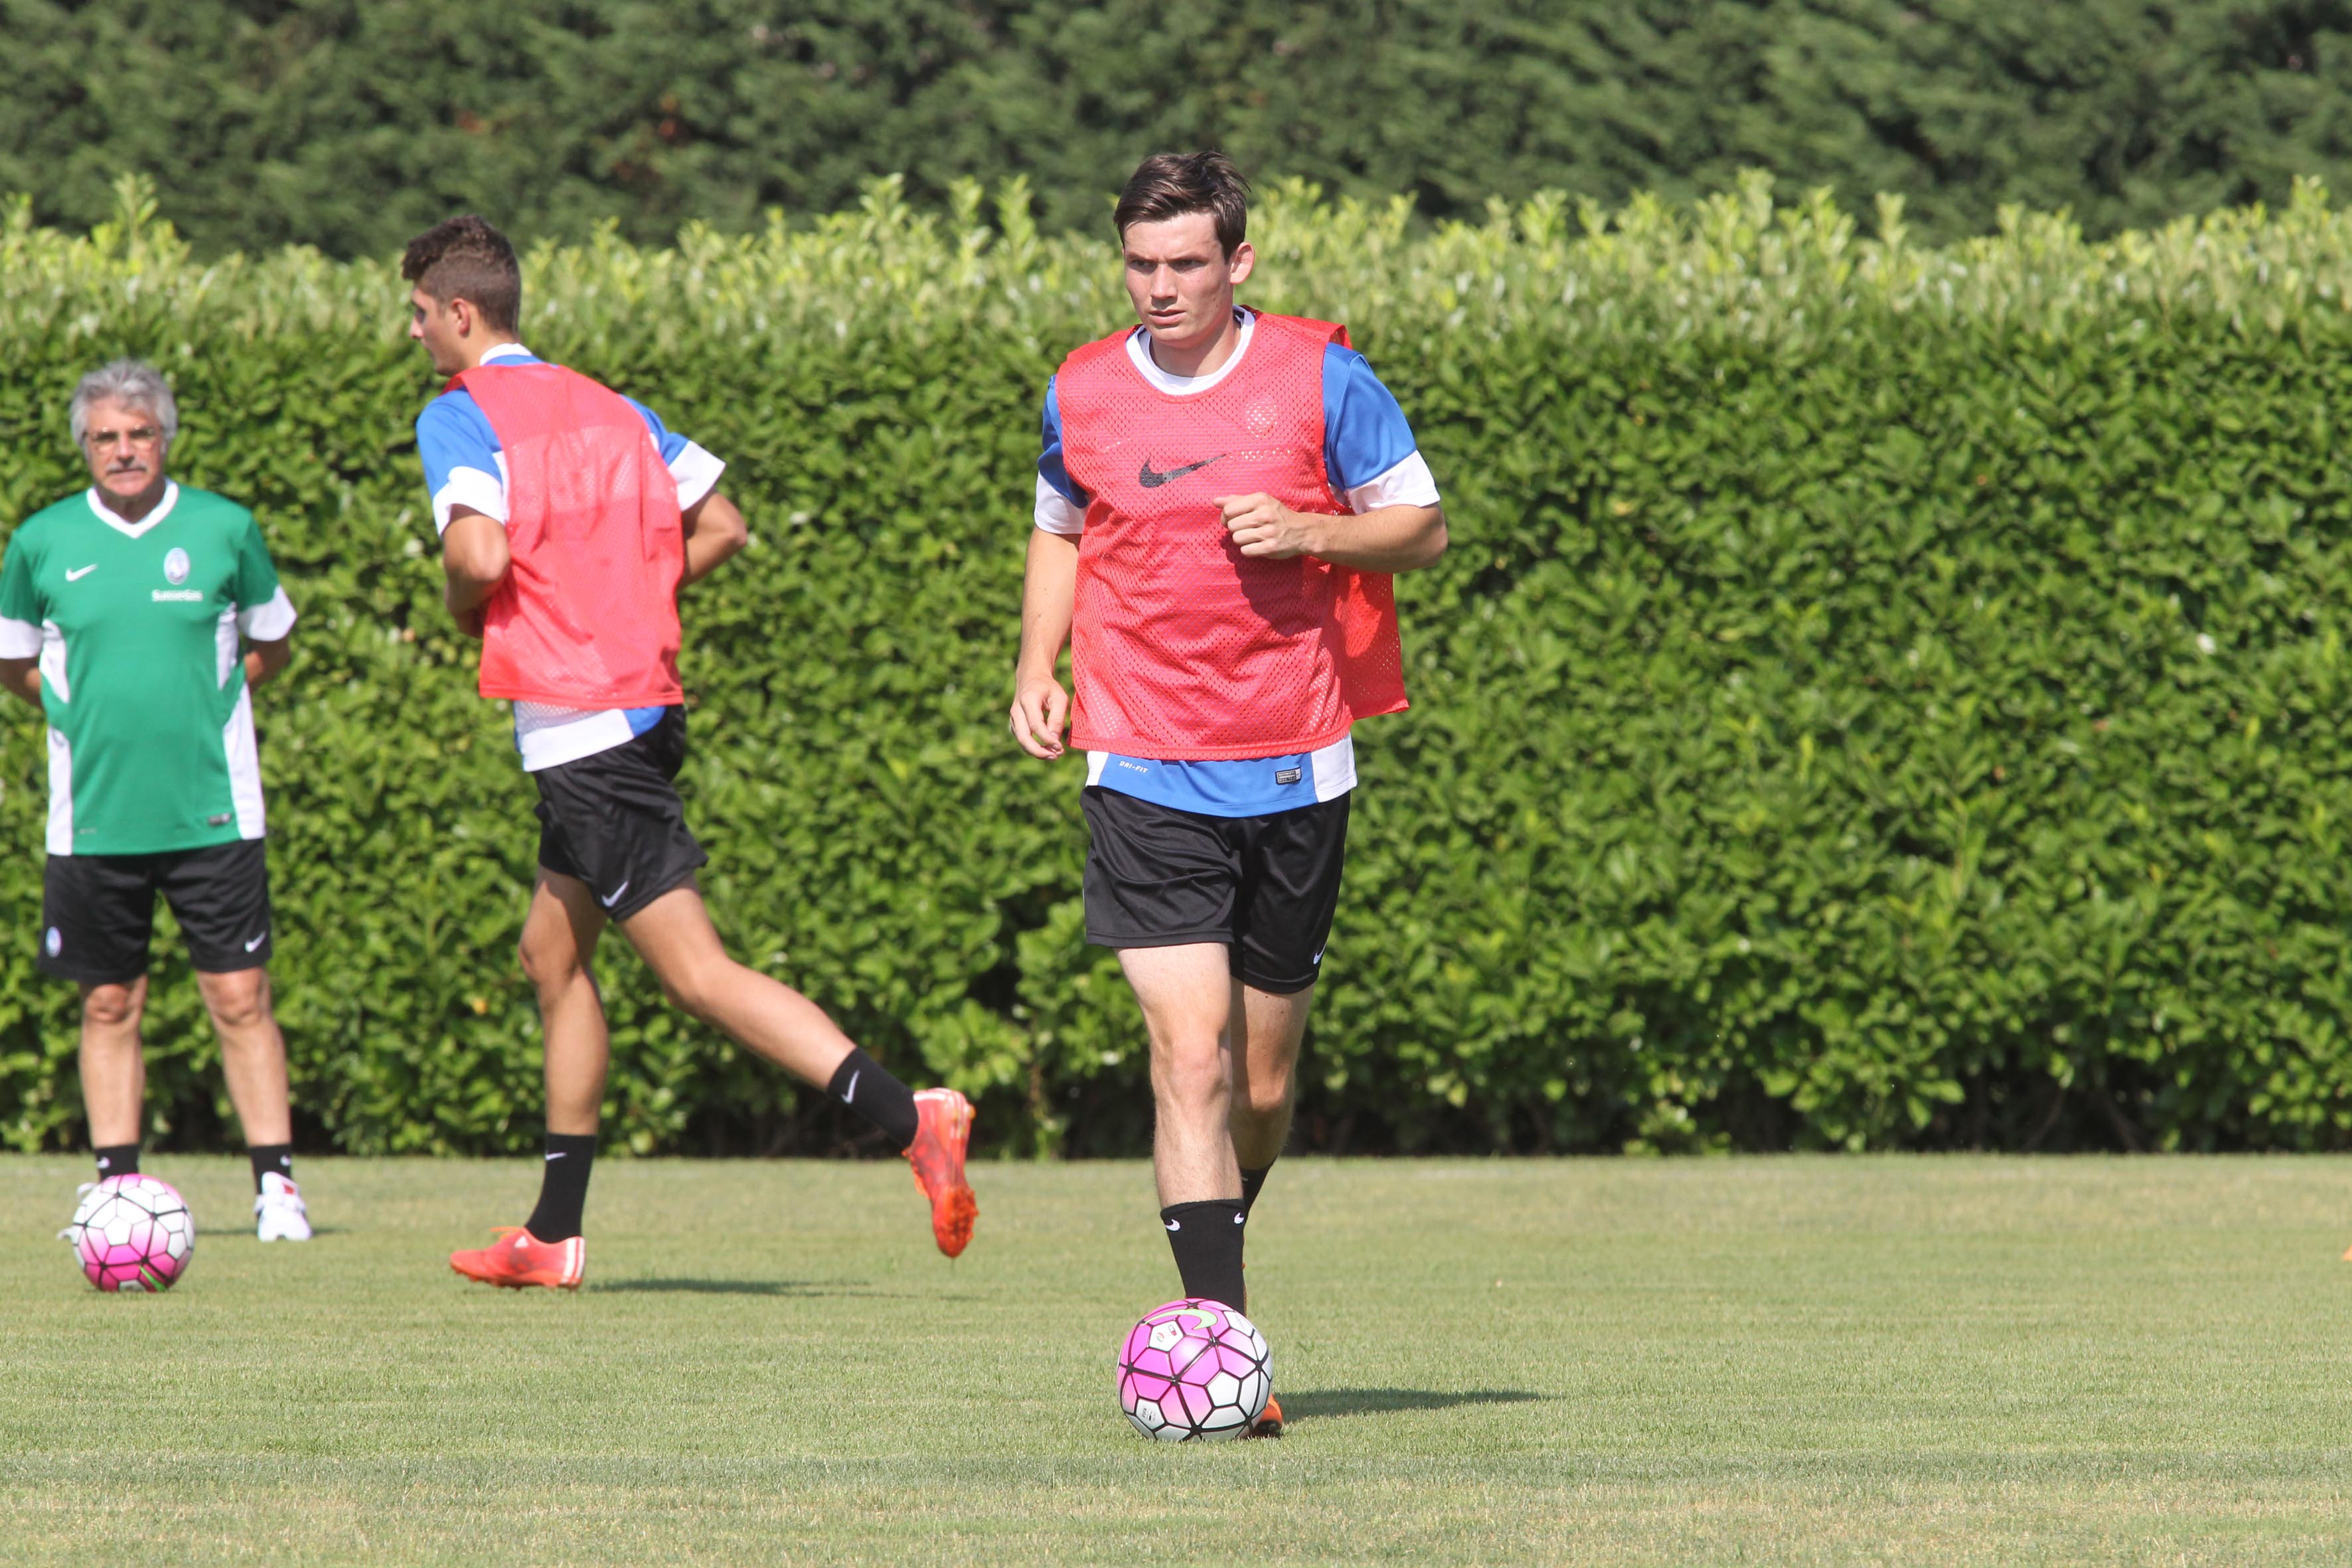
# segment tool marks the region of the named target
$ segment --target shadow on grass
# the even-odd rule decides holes
[[[1467,1405],[1517,1404],[1542,1400],[1548,1396],[1524,1390],[1433,1391],[1394,1388],[1370,1388],[1280,1392],[1285,1421],[1448,1408]]]
[[[685,1278],[650,1278],[587,1284],[588,1292],[675,1293],[746,1295],[783,1298],[888,1298],[902,1293],[877,1290],[847,1281],[829,1281]]]

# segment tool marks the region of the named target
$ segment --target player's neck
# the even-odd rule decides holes
[[[134,496],[121,496],[101,486],[97,490],[98,498],[107,510],[124,522],[136,524],[155,510],[166,493],[168,479],[160,473],[152,483]]]
[[[478,345],[469,340],[460,346],[466,359],[460,373],[478,367],[495,352],[509,345],[520,347],[520,339],[512,334],[486,335]]]
[[[1197,343],[1181,346],[1171,345],[1153,337],[1148,345],[1153,363],[1171,376],[1192,379],[1215,374],[1232,359],[1240,343],[1240,327],[1235,311],[1229,307],[1223,311],[1219,331]]]

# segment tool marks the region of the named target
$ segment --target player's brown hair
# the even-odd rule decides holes
[[[514,248],[499,230],[479,216],[467,215],[446,220],[409,241],[401,264],[402,277],[444,305],[460,298],[470,303],[495,331],[515,332],[521,305],[521,277]]]
[[[1159,221],[1203,211],[1214,217],[1217,238],[1228,258],[1245,239],[1248,184],[1232,161],[1221,152],[1154,154],[1139,164],[1122,190],[1113,218],[1121,238],[1132,223]]]

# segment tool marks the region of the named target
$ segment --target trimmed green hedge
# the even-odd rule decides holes
[[[309,243],[341,257],[382,255],[454,209],[493,212],[520,230],[579,241],[606,220],[640,243],[664,242],[688,219],[750,230],[769,205],[811,214],[849,204],[876,171],[902,170],[921,204],[941,204],[954,178],[1027,175],[1045,224],[1099,235],[1120,181],[1149,152],[1220,145],[1256,175],[1313,178],[1346,195],[1410,192],[1431,217],[1474,220],[1486,196],[1561,187],[1616,203],[1643,189],[1687,196],[1725,188],[1743,166],[1772,169],[1784,197],[1825,184],[1852,203],[1900,191],[1924,231],[1947,239],[1989,229],[2001,202],[2069,211],[2100,235],[2235,203],[2284,198],[2295,174],[2351,179],[2352,6],[2336,0],[0,0],[0,189],[31,192],[42,221],[75,228],[104,218],[110,178],[143,170],[202,255]]]
[[[1570,213],[1557,198],[1423,235],[1398,207],[1325,206],[1293,188],[1268,204],[1256,302],[1344,319],[1406,405],[1449,500],[1454,551],[1401,585],[1414,710],[1365,725],[1349,876],[1308,1057],[1301,1135],[1319,1147],[2340,1146],[2352,1140],[2347,601],[2352,485],[2335,439],[2352,388],[2352,226],[2320,194],[2091,246],[2062,220],[2011,215],[2000,234],[1941,251],[1912,246],[1891,203],[1869,238],[1824,201],[1779,208],[1758,185],[1693,208]],[[738,952],[809,991],[900,1071],[974,1091],[987,1142],[1013,1151],[1139,1149],[1148,1128],[1139,1025],[1109,958],[1079,941],[1079,766],[1030,763],[1003,733],[1041,384],[1065,348],[1118,321],[1114,258],[1097,241],[1039,238],[1015,188],[992,224],[971,186],[940,220],[911,215],[886,183],[856,211],[743,241],[692,230],[665,251],[606,241],[530,258],[529,341],[642,397],[725,458],[757,542],[686,605],[696,747],[685,780],[719,920]],[[197,265],[128,190],[125,217],[85,237],[0,224],[0,513],[16,519],[78,484],[62,406],[79,372],[125,350],[168,366],[185,411],[175,471],[257,507],[302,612],[294,668],[259,700],[281,919],[277,974],[308,1137],[356,1151],[518,1149],[538,1136],[537,1026],[511,952],[535,843],[528,784],[445,619],[409,420],[432,388],[389,269],[293,252]],[[605,966],[616,1050],[608,1128],[636,1151],[824,1148],[855,1129],[667,1008],[616,942]],[[42,747],[21,707],[0,744],[0,1136],[23,1148],[78,1139],[70,994],[35,975]],[[152,1098],[161,1137],[197,1143],[221,1135],[209,1035],[176,955],[153,993]]]

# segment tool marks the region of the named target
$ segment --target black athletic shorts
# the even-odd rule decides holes
[[[262,967],[272,954],[271,919],[264,841],[257,839],[194,849],[143,855],[51,855],[46,864],[38,965],[54,977],[94,984],[126,984],[148,973],[155,900],[162,893],[184,933],[194,969],[217,974]]]
[[[673,783],[686,755],[686,719],[683,706],[671,706],[652,729],[614,748],[533,773],[541,798],[535,811],[542,828],[538,860],[541,868],[584,882],[613,920],[625,920],[665,893],[688,883],[709,858],[686,826],[682,805]]]
[[[1335,912],[1343,865],[1349,796],[1261,816],[1223,817],[1181,811],[1095,785],[1081,792],[1091,840],[1084,875],[1086,933],[1089,943],[1118,949],[1222,942],[1229,947],[1232,972],[1247,984],[1271,994],[1295,994],[1315,984]]]

